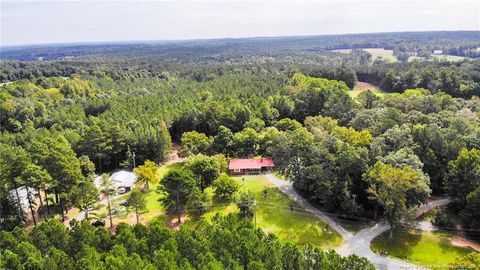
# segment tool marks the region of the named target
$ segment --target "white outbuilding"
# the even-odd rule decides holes
[[[15,192],[15,189],[11,190],[9,193],[10,198],[14,201],[17,202],[19,198],[21,207],[23,210],[27,210],[29,208],[28,197],[27,187],[23,186],[20,186]],[[28,187],[28,190],[30,194],[32,201],[38,195],[36,190],[32,188]],[[17,195],[17,191],[18,193],[18,198]]]
[[[120,170],[120,171],[113,173],[110,177],[110,178],[114,183],[117,188],[121,189],[125,189],[125,191],[127,191],[131,190],[134,184],[136,183],[138,176],[134,173],[130,171],[124,170]],[[97,187],[100,187],[101,180],[101,176],[98,176],[95,180],[94,182]]]

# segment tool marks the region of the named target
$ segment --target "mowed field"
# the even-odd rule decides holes
[[[389,62],[395,62],[399,60],[393,55],[393,50],[387,50],[383,48],[363,48],[362,50],[366,51],[372,55],[372,61],[374,61],[379,58]],[[338,50],[332,50],[335,52],[345,53],[349,53],[353,50],[351,49],[342,49]]]
[[[458,62],[465,60],[467,57],[458,56],[452,55],[432,55],[432,58],[436,59],[438,61]]]
[[[389,256],[423,266],[429,267],[446,265],[455,261],[455,259],[474,251],[473,249],[454,246],[448,241],[452,235],[450,233],[440,232],[398,230],[394,232],[394,236],[390,240],[388,231],[379,236],[372,241],[371,247],[374,252],[387,251]]]
[[[388,62],[396,62],[399,60],[393,54],[394,50],[387,50],[383,48],[363,48],[362,50],[369,52],[372,56],[372,62],[380,58]],[[432,59],[439,61],[458,62],[462,61],[468,58],[468,57],[457,56],[453,55],[431,55],[431,59],[427,60],[432,62]],[[416,56],[411,56],[408,58],[408,62],[419,61],[425,61],[425,58]],[[333,50],[333,52],[350,53],[353,49],[340,49],[338,50]]]
[[[310,213],[303,211],[301,207],[270,183],[267,178],[261,175],[251,175],[253,176],[234,177],[235,181],[239,182],[241,191],[249,191],[254,193],[257,202],[256,213],[256,224],[266,232],[276,235],[279,239],[292,242],[299,245],[310,244],[328,248],[339,246],[342,242],[340,235],[333,230],[329,228],[317,218]],[[233,202],[227,205],[222,205],[215,207],[208,213],[203,216],[208,220],[212,218],[215,214],[237,213],[238,209]],[[292,211],[290,206],[293,206],[294,210]]]

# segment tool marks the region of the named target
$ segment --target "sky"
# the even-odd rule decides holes
[[[152,40],[173,40],[273,36],[288,36],[357,33],[444,30],[480,30],[480,1],[476,0],[355,0],[306,0],[262,1],[256,0],[178,1],[90,0],[77,1],[67,0],[0,0],[0,45],[90,42]]]

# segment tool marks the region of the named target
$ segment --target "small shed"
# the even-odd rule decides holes
[[[265,172],[272,172],[274,167],[274,161],[270,158],[259,158],[257,159],[231,159],[229,162],[229,171],[230,175],[236,175],[255,174],[259,174]]]

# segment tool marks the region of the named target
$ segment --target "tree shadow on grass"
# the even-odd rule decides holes
[[[443,253],[447,254],[456,253],[461,256],[461,255],[465,255],[471,252],[475,252],[475,250],[469,247],[461,247],[453,246],[450,242],[448,238],[444,235],[442,235],[439,244],[439,246],[442,252]]]
[[[412,260],[412,256],[414,248],[418,245],[422,238],[422,231],[412,230],[402,228],[394,230],[393,237],[389,240],[389,231],[385,232],[373,240],[372,244],[375,252],[386,251],[388,252],[388,255],[396,257],[401,259],[408,260]]]

